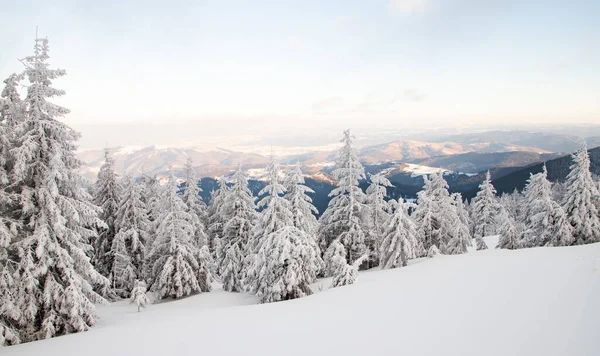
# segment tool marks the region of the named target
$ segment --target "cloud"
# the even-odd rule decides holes
[[[404,14],[411,14],[421,12],[427,8],[429,4],[429,0],[390,0],[388,7],[389,11],[393,13]]]

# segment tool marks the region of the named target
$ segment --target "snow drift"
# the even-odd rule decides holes
[[[79,355],[84,353],[88,356],[127,355],[308,355],[545,355],[600,355],[600,341],[598,334],[600,323],[600,243],[583,246],[525,249],[512,251],[491,249],[453,256],[439,256],[411,261],[407,267],[387,271],[374,270],[361,273],[356,284],[327,290],[329,280],[322,280],[312,286],[316,295],[290,301],[256,306],[256,298],[247,294],[227,293],[220,289],[181,300],[152,305],[140,313],[136,313],[136,307],[125,302],[99,307],[100,323],[88,332],[4,348],[0,351],[1,355]],[[488,244],[495,245],[495,238],[488,238]]]

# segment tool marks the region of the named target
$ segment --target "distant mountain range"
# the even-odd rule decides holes
[[[402,140],[359,148],[359,158],[366,165],[384,164],[388,162],[401,163],[410,163],[441,168],[469,173],[473,173],[497,167],[521,166],[552,158],[552,151],[528,144],[527,140],[521,139],[521,144],[510,142],[454,142],[450,141],[438,142],[428,142],[409,140]],[[259,170],[267,165],[268,159],[265,155],[235,151],[219,148],[210,149],[198,148],[179,148],[151,146],[147,147],[120,147],[112,149],[118,172],[138,176],[143,173],[150,174],[165,175],[170,166],[176,175],[181,175],[182,169],[188,157],[193,159],[196,171],[202,177],[212,177],[225,175],[231,172],[241,163],[246,170]],[[335,163],[337,151],[312,151],[308,147],[306,153],[280,157],[281,164],[293,164],[300,163],[305,174],[310,175],[320,174],[321,178],[326,178],[321,173],[328,173]],[[104,150],[85,150],[77,154],[87,165],[80,170],[89,180],[95,180],[98,171],[104,160]],[[463,141],[479,141],[481,140],[464,135],[455,137]],[[484,132],[481,137],[488,137]]]
[[[364,164],[366,173],[384,173],[394,186],[387,191],[391,198],[414,198],[423,185],[423,176],[442,169],[452,192],[460,192],[467,198],[473,197],[487,170],[491,172],[494,183],[499,193],[522,189],[530,173],[536,173],[542,170],[542,162],[546,162],[551,180],[564,180],[568,172],[571,160],[567,153],[578,148],[581,141],[573,136],[519,131],[496,131],[477,134],[464,134],[452,136],[453,141],[431,142],[403,140],[363,147],[358,150],[359,158]],[[198,176],[203,177],[200,183],[203,198],[208,201],[211,191],[217,188],[215,177],[230,175],[241,163],[249,175],[251,188],[255,194],[264,186],[264,174],[269,158],[262,154],[241,152],[224,149],[178,148],[150,146],[146,147],[123,147],[111,149],[115,159],[118,173],[135,175],[148,174],[164,176],[170,167],[176,176],[183,177],[182,169],[188,157],[193,159]],[[331,174],[337,157],[337,151],[312,151],[308,149],[306,153],[278,157],[283,166],[299,163],[306,177],[307,185],[317,193],[312,197],[316,207],[323,212],[329,201],[328,195],[337,182]],[[104,160],[104,150],[79,151],[78,155],[87,165],[80,170],[90,180],[95,180],[98,171]],[[596,174],[600,174],[600,147],[590,150],[592,169]],[[587,138],[589,145],[600,145],[600,137]],[[368,183],[364,181],[360,184],[365,190]]]

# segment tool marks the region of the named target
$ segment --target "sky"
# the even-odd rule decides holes
[[[600,123],[600,1],[592,0],[376,0],[316,1],[260,0],[138,1],[118,0],[94,1],[56,0],[52,1],[0,0],[0,78],[23,69],[18,59],[31,54],[37,25],[40,37],[49,37],[51,66],[66,69],[68,75],[55,81],[55,85],[68,93],[56,102],[72,110],[64,120],[83,133],[82,146],[145,144],[152,140],[177,141],[179,132],[189,140],[282,131],[304,133],[349,127],[388,130],[449,125],[498,125],[517,126],[524,123]]]

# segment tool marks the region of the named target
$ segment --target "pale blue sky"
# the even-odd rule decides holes
[[[600,122],[600,1],[588,0],[501,0],[243,1],[237,0],[163,1],[56,1],[0,0],[1,78],[21,69],[18,59],[30,54],[37,24],[41,35],[50,39],[52,65],[67,69],[68,76],[56,82],[56,86],[67,90],[67,96],[59,101],[73,111],[66,120],[76,126],[137,121],[158,123],[192,121],[200,127],[215,117],[223,128],[242,129],[249,120],[265,122],[272,130],[293,128],[378,126],[393,129],[404,125],[477,124],[516,124],[524,122]]]

